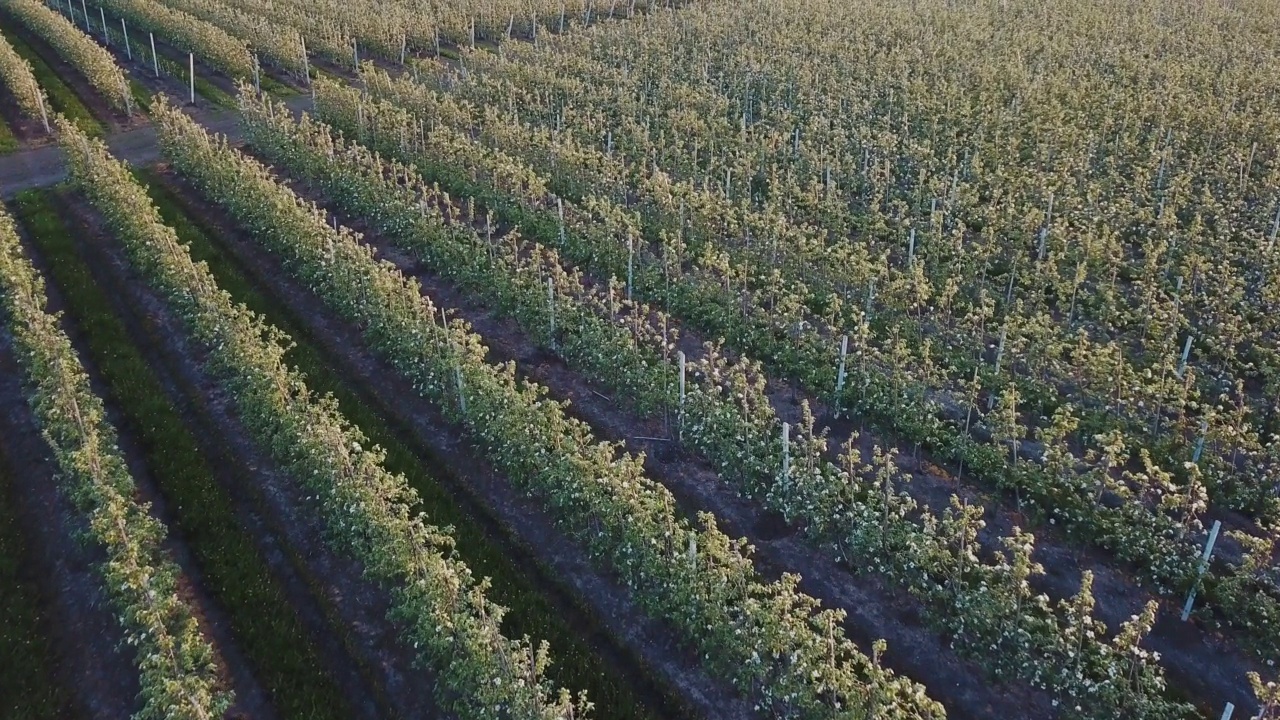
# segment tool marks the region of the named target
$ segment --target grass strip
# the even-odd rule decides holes
[[[350,717],[341,694],[327,673],[297,614],[237,515],[228,495],[220,488],[181,413],[172,403],[156,375],[129,336],[123,319],[113,311],[104,289],[96,283],[85,259],[77,251],[73,232],[58,207],[66,200],[50,189],[20,193],[15,205],[16,214],[49,264],[49,276],[62,292],[69,313],[86,337],[90,357],[107,383],[107,397],[124,412],[126,425],[139,441],[149,469],[174,512],[170,525],[187,542],[200,567],[207,589],[228,613],[238,646],[244,651],[282,718],[314,719]]]
[[[529,575],[520,570],[500,546],[491,541],[484,527],[433,476],[445,472],[424,453],[405,442],[380,411],[338,374],[292,312],[260,291],[234,260],[211,239],[220,233],[203,227],[189,215],[185,200],[172,191],[166,178],[149,169],[137,169],[134,174],[144,183],[167,225],[175,229],[180,240],[190,248],[193,261],[205,261],[222,289],[289,335],[295,344],[285,357],[307,377],[307,384],[315,393],[332,393],[348,420],[387,452],[383,465],[393,473],[403,474],[422,499],[422,509],[435,525],[452,527],[459,555],[478,577],[491,577],[489,599],[509,609],[503,620],[503,632],[510,637],[528,636],[549,641],[557,661],[546,673],[557,686],[586,690],[596,707],[597,718],[644,718],[650,716],[628,686],[611,678],[584,639],[563,621]]]
[[[23,572],[23,561],[30,556],[18,520],[14,495],[15,489],[8,469],[0,463],[0,717],[12,720],[53,720],[70,716],[66,688],[57,681],[54,669],[55,653],[46,630],[48,621],[37,590],[29,574]]]
[[[21,35],[16,31],[17,24],[9,14],[0,13],[5,22],[0,23],[0,31],[18,54],[30,64],[40,87],[44,90],[54,111],[62,114],[88,135],[98,137],[105,133],[106,127],[92,112],[76,93],[46,61],[43,55]]]
[[[8,123],[0,119],[0,154],[12,152],[18,149],[20,145]],[[5,102],[9,102],[6,98]]]

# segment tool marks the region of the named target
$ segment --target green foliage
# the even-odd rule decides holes
[[[222,686],[222,674],[210,643],[201,635],[195,612],[178,590],[179,569],[162,546],[168,529],[135,500],[136,486],[116,445],[115,429],[107,422],[104,404],[90,389],[89,380],[56,316],[46,312],[43,281],[21,250],[14,224],[7,214],[0,215],[0,297],[29,386],[29,403],[57,461],[64,489],[88,522],[89,536],[107,552],[101,567],[104,588],[124,628],[125,642],[137,648],[135,661],[140,678],[142,708],[133,716],[137,720],[164,719],[207,720],[220,716],[231,706],[233,695]]]
[[[113,309],[104,289],[97,285],[86,262],[76,250],[76,235],[63,218],[54,194],[32,191],[19,197],[18,214],[50,266],[50,271],[86,341],[95,364],[106,381],[111,399],[129,419],[131,431],[139,438],[149,468],[174,513],[173,524],[194,555],[211,595],[227,610],[237,645],[245,652],[279,712],[293,718],[344,717],[342,697],[326,675],[302,624],[238,516],[229,496],[214,477],[191,432]],[[83,138],[64,126],[60,131],[63,138]]]
[[[553,509],[567,531],[622,577],[646,609],[668,619],[700,653],[710,670],[727,678],[763,706],[790,717],[941,716],[942,709],[915,684],[898,679],[842,636],[840,611],[817,610],[815,600],[796,592],[797,577],[770,584],[757,577],[743,543],[719,533],[711,516],[702,514],[697,527],[675,517],[673,497],[660,485],[644,477],[639,460],[594,439],[587,425],[567,417],[561,404],[545,399],[546,388],[516,380],[513,367],[487,365],[481,342],[458,321],[440,326],[435,306],[389,264],[379,260],[347,230],[334,231],[323,214],[274,181],[265,169],[232,151],[179,113],[166,113],[158,119],[166,157],[204,193],[226,207],[239,223],[268,247],[286,258],[285,266],[315,290],[336,313],[363,328],[368,342],[453,420],[464,426],[498,468]]]

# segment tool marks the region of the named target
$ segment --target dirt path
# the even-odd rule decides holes
[[[67,178],[67,168],[61,152],[54,144],[0,156],[0,198],[10,198],[25,190],[57,184]],[[151,124],[111,135],[106,141],[111,151],[117,158],[134,165],[144,165],[158,161],[160,154],[156,130]],[[208,131],[225,135],[234,141],[240,138],[239,117],[237,110],[199,111],[193,115]],[[288,99],[286,103],[296,114],[311,106],[311,98],[305,95]]]

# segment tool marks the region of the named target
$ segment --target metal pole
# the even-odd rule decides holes
[[[129,41],[125,19],[122,16],[121,20],[123,37],[129,61],[133,60],[131,45]]]
[[[190,91],[190,101],[193,106],[196,101],[195,96],[195,85],[194,62],[194,54],[189,52]]]
[[[683,421],[684,417],[686,394],[686,357],[683,351],[677,351],[679,378],[678,435],[678,439],[682,442]]]
[[[110,45],[110,41],[107,29],[107,26],[105,18],[105,12],[104,8],[100,4],[100,15],[102,24],[104,43],[109,46]]]
[[[1189,618],[1200,583],[1213,551],[1221,526],[1221,520],[1215,520],[1203,552],[1200,558],[1198,565],[1196,580],[1184,606],[1180,619],[1185,622]]]
[[[153,57],[153,68],[156,79],[160,77],[160,74],[158,68],[158,53],[157,55],[154,39],[154,33],[149,32],[150,41]]]

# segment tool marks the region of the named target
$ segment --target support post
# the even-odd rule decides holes
[[[1007,338],[1007,325],[1002,328],[996,357],[994,363],[994,372],[997,376],[999,374],[1002,362],[1002,358]]]
[[[626,292],[628,301],[632,300],[633,277],[634,259],[634,238],[629,236],[628,241],[627,281]]]
[[[1197,592],[1215,545],[1221,526],[1221,520],[1215,520],[1204,549],[1198,564],[1196,580],[1188,596],[1181,615],[1181,621],[1187,621],[1191,612]]]
[[[686,357],[683,351],[678,351],[677,356],[679,377],[678,384],[678,440],[682,441],[682,436],[686,399]]]
[[[253,56],[253,66],[255,90],[255,94],[259,96],[261,95],[260,79],[260,66],[258,57],[255,53]]]
[[[305,43],[305,37],[299,32],[299,36],[304,73],[304,79],[310,87],[311,83],[309,69],[309,60]],[[314,108],[314,90],[313,92],[313,110]]]
[[[915,251],[916,229],[912,228],[910,231],[908,241],[908,268],[913,268],[914,266]]]
[[[791,427],[789,423],[783,421],[781,434],[782,442],[782,477],[784,481],[789,479],[791,462],[790,453],[790,433]]]
[[[1277,238],[1278,231],[1280,233],[1280,202],[1278,202],[1276,214],[1274,218],[1269,236],[1268,249],[1269,253],[1274,246]]]
[[[194,53],[189,53],[189,63],[190,85],[190,103],[194,106],[196,102],[195,89],[194,57]]]
[[[36,91],[36,95],[39,103],[43,125],[47,134],[51,134],[51,128],[49,124],[47,110],[44,100],[44,96],[37,84]]]
[[[1201,420],[1200,434],[1193,452],[1192,462],[1197,463],[1200,461],[1205,443],[1207,431],[1207,420]]]
[[[1180,378],[1182,378],[1185,372],[1193,339],[1193,335],[1189,335],[1185,342],[1178,369],[1176,371],[1176,375]]]
[[[158,55],[156,50],[153,32],[149,32],[150,42],[153,58],[153,70],[156,78],[160,77],[158,66]]]
[[[563,248],[566,239],[566,235],[563,200],[562,198],[557,197],[557,205],[559,225],[559,240],[561,244]]]
[[[105,9],[100,4],[100,16],[102,25],[104,45],[110,46],[110,41],[105,16]]]
[[[82,11],[83,15],[86,34],[91,34],[91,30],[88,17],[86,0],[82,0]]]
[[[837,399],[837,405],[839,402],[839,395],[842,393],[846,378],[846,364],[848,345],[848,334],[842,336],[837,377],[836,391]]]
[[[128,59],[131,63],[133,59],[131,44],[129,40],[125,18],[121,17],[122,33],[125,46],[127,53]]]
[[[549,318],[550,346],[553,351],[556,347],[556,311],[554,289],[553,279],[549,276],[546,281],[549,312]]]
[[[1235,707],[1233,703],[1227,702],[1222,714],[1220,720],[1231,720]]]

